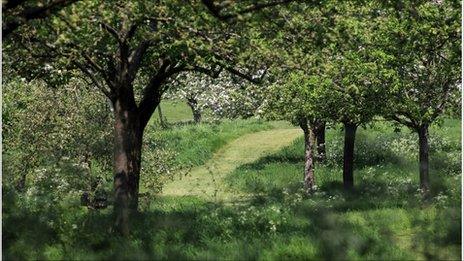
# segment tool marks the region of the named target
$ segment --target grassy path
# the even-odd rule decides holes
[[[250,163],[268,154],[273,153],[286,146],[291,144],[302,132],[298,129],[274,129],[272,130],[262,131],[245,135],[231,142],[216,153],[213,156],[205,165],[193,168],[185,177],[176,177],[176,179],[165,186],[163,190],[163,195],[168,196],[197,196],[204,199],[216,201],[224,201],[237,200],[241,196],[235,191],[231,191],[225,184],[224,179],[229,173],[239,166],[248,163]]]

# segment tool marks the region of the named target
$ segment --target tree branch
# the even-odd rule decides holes
[[[431,118],[432,121],[440,115],[443,111],[451,93],[450,79],[444,83],[443,94],[442,98],[440,99],[441,103],[440,103],[436,106]]]
[[[114,83],[110,78],[107,72],[100,66],[90,57],[84,52],[82,52],[82,58],[83,56],[89,66],[102,75],[103,78],[106,82],[109,88],[112,90],[114,89]]]
[[[116,29],[109,25],[103,22],[100,22],[101,27],[104,29],[114,37],[118,42],[118,43],[122,44],[122,38],[119,34]]]
[[[148,40],[146,41],[142,41],[137,48],[133,51],[132,52],[128,59],[129,63],[129,75],[132,82],[135,77],[139,69],[144,56],[149,47],[152,45],[152,41]]]
[[[225,69],[231,73],[240,77],[250,82],[256,84],[261,84],[264,78],[267,73],[267,67],[264,71],[259,77],[253,77],[255,76],[245,74],[239,71],[239,70],[232,67],[226,66]]]
[[[299,0],[278,0],[270,1],[263,3],[255,3],[249,6],[235,12],[223,13],[223,11],[228,3],[227,1],[222,3],[216,4],[214,0],[202,0],[202,2],[211,13],[214,16],[220,20],[230,22],[237,18],[240,14],[241,15],[253,12],[269,7],[277,6],[278,5],[286,4]]]
[[[186,67],[182,70],[185,71],[189,71],[198,72],[207,75],[212,78],[218,78],[223,69],[222,67],[212,68],[210,69],[199,66],[195,66],[191,67]]]
[[[390,118],[397,122],[410,128],[416,130],[418,126],[418,124],[416,124],[411,120],[413,119],[407,120],[406,118],[402,118],[398,115],[394,114],[389,116],[392,117]]]
[[[141,22],[142,21],[138,21],[131,25],[131,26],[126,34],[124,38],[124,41],[130,42],[133,37],[135,34]]]
[[[2,28],[2,35],[4,38],[8,37],[11,33],[24,24],[30,20],[44,18],[53,14],[57,12],[65,7],[80,0],[56,0],[44,6],[37,6],[28,8],[24,10],[18,14],[8,14],[8,12],[3,13],[4,17],[9,15],[13,15],[16,17],[11,21],[4,21]],[[27,1],[12,1],[11,5],[9,0],[2,10],[9,11],[22,4]]]
[[[3,12],[5,13],[5,12],[15,8],[20,5],[26,2],[26,0],[7,0],[5,4],[3,4],[2,9]]]
[[[85,66],[79,63],[74,61],[73,64],[75,64],[77,68],[81,70],[84,74],[88,76],[98,89],[102,91],[105,95],[107,97],[111,100],[113,101],[113,97],[114,98],[111,91],[106,90],[104,87],[98,80],[92,72],[87,69],[86,68]]]
[[[218,65],[222,67],[226,70],[233,74],[250,82],[256,84],[260,84],[263,80],[265,76],[267,73],[268,68],[266,67],[261,75],[257,77],[254,77],[254,75],[250,75],[240,72],[239,69],[234,68],[233,66],[229,66],[228,64],[233,64],[234,62],[229,58],[225,58],[218,54],[214,54],[214,55],[218,60],[223,62],[218,63]]]
[[[162,86],[168,78],[175,74],[180,72],[184,70],[184,65],[173,65],[169,59],[164,59],[161,63],[160,67],[156,74],[151,78],[149,82],[143,90],[143,95],[138,107],[139,109],[140,120],[140,124],[144,127],[148,122],[152,114],[158,105],[161,100],[162,95],[166,89]]]

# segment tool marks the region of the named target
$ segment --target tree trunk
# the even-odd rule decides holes
[[[138,202],[139,183],[141,159],[141,152],[143,132],[143,127],[141,126],[139,117],[136,109],[128,108],[117,100],[114,107],[115,123],[114,129],[115,133],[114,138],[114,200],[114,210],[116,218],[115,226],[120,231],[122,235],[127,236],[129,233],[129,216],[130,212],[137,212]]]
[[[193,114],[194,121],[195,123],[199,123],[201,122],[201,118],[202,118],[200,110],[196,109],[194,109],[192,110]]]
[[[418,128],[419,142],[419,159],[420,165],[419,163],[420,183],[420,187],[423,193],[426,195],[428,194],[430,189],[429,180],[429,155],[428,132],[428,124],[423,124]]]
[[[326,123],[324,122],[316,122],[314,125],[313,130],[315,137],[317,149],[316,160],[318,162],[324,162],[326,158],[325,139],[325,135]]]
[[[314,170],[313,157],[313,143],[314,137],[313,133],[311,129],[306,122],[299,124],[302,129],[304,133],[305,149],[305,156],[304,179],[304,185],[307,192],[310,192],[314,190],[315,182]]]
[[[160,103],[158,106],[158,112],[159,116],[160,124],[162,128],[165,128],[166,126],[162,112]]]
[[[192,98],[187,98],[188,104],[192,111],[193,117],[195,123],[200,123],[202,117],[201,112],[198,108],[198,103],[196,99]]]
[[[357,126],[356,124],[348,123],[344,123],[345,132],[344,149],[343,175],[343,184],[346,189],[352,189],[354,184],[353,179],[353,171],[354,155],[354,151],[355,137]]]

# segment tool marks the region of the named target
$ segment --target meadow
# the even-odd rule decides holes
[[[285,122],[269,122],[253,119],[194,124],[188,121],[192,114],[184,107],[163,102],[162,107],[170,127],[162,130],[157,127],[156,118],[152,122],[153,132],[146,133],[146,140],[157,133],[166,146],[178,150],[176,162],[185,168],[192,168],[192,174],[205,175],[192,186],[191,177],[176,177],[166,183],[177,182],[176,187],[190,186],[188,194],[160,192],[143,205],[133,221],[129,239],[110,236],[113,219],[111,207],[103,210],[88,209],[80,205],[77,199],[57,203],[51,207],[29,208],[20,195],[8,190],[3,194],[3,259],[8,260],[37,259],[90,259],[215,260],[219,259],[234,260],[382,259],[386,260],[435,259],[459,260],[461,251],[461,180],[460,121],[456,119],[445,119],[442,124],[431,129],[431,198],[423,199],[418,189],[417,136],[406,129],[393,127],[390,123],[380,120],[358,131],[355,152],[355,190],[346,192],[342,187],[343,133],[340,126],[331,126],[327,133],[327,160],[315,167],[317,190],[308,196],[302,189],[304,146],[301,131]],[[219,185],[222,191],[212,196],[207,194],[208,186]],[[284,139],[283,133],[290,137],[272,148],[263,145]],[[242,153],[253,153],[252,161],[238,157]],[[208,176],[197,168],[208,169]],[[204,167],[216,163],[214,168]],[[257,137],[267,135],[262,141]]]

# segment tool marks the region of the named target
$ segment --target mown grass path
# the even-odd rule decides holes
[[[175,180],[166,184],[163,190],[163,195],[168,196],[197,196],[203,199],[215,201],[225,201],[238,200],[242,195],[236,191],[230,190],[225,183],[224,179],[228,174],[241,165],[252,162],[266,155],[271,154],[292,143],[302,132],[298,129],[273,129],[244,135],[228,144],[215,153],[211,159],[204,165],[194,168],[186,175],[182,177],[177,176]]]

